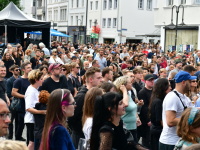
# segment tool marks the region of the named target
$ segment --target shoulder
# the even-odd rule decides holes
[[[114,128],[108,124],[104,124],[100,129],[99,132],[109,132],[114,133]]]

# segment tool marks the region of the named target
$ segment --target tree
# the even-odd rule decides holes
[[[0,0],[0,11],[4,9],[11,1],[20,9],[22,9],[20,5],[20,0]]]

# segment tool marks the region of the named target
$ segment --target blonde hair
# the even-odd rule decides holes
[[[0,150],[28,150],[28,148],[24,142],[18,141],[7,140],[4,140],[0,141]]]
[[[28,79],[31,84],[35,84],[37,80],[38,82],[41,77],[42,77],[43,73],[43,72],[38,69],[37,69],[30,71],[28,75]]]
[[[120,89],[121,84],[122,85],[126,85],[128,81],[130,78],[131,77],[126,76],[122,76],[118,78],[114,81],[113,85],[114,84],[115,85],[118,92],[122,93]]]

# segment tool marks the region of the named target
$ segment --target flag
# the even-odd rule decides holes
[[[98,34],[94,33],[91,33],[90,38],[96,38],[97,39],[98,38]]]

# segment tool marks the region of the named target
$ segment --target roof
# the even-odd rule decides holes
[[[46,22],[39,20],[33,18],[27,15],[23,12],[12,2],[11,2],[1,11],[0,12],[0,25],[5,25],[19,27],[28,27],[49,28],[50,26],[50,22]]]

